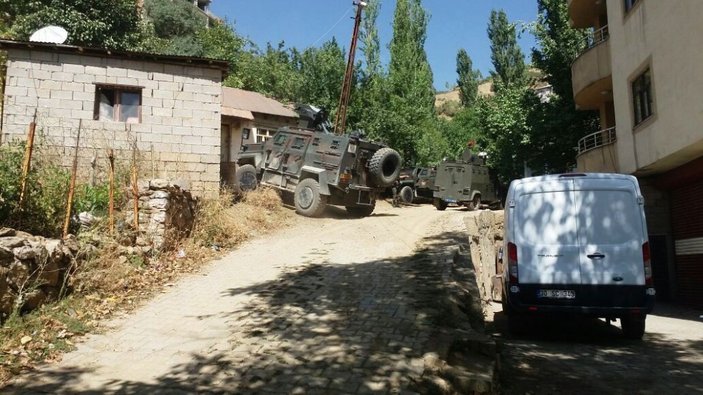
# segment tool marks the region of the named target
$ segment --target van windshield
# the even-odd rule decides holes
[[[548,191],[522,194],[518,199],[515,212],[516,236],[518,242],[536,245],[552,245],[565,244],[572,245],[577,243],[577,230],[575,214],[575,204],[572,191],[567,190],[563,191]]]
[[[640,239],[642,232],[642,225],[639,213],[639,206],[633,193],[626,190],[585,190],[576,192],[578,202],[579,224],[581,231],[582,243],[593,244],[619,244]]]

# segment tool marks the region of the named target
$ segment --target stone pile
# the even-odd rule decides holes
[[[50,301],[57,300],[62,290],[66,285],[66,279],[78,250],[78,245],[73,237],[65,240],[48,239],[7,228],[0,228],[0,322],[16,309],[27,311],[35,309],[44,303]]]
[[[136,244],[144,250],[161,250],[169,247],[179,240],[189,235],[194,223],[196,201],[186,187],[181,186],[185,183],[178,181],[169,181],[162,178],[139,182],[139,227]],[[127,223],[133,223],[134,214],[133,212],[134,202],[131,198],[125,210]],[[131,196],[131,191],[126,192]]]
[[[473,215],[467,216],[465,222],[469,236],[471,258],[475,269],[481,300],[485,302],[501,300],[502,286],[502,266],[498,261],[498,253],[503,242],[504,222],[503,211],[495,211],[485,210]]]

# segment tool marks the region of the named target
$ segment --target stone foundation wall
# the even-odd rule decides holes
[[[502,266],[497,260],[497,254],[503,242],[504,223],[503,211],[492,211],[486,210],[466,218],[465,223],[468,230],[472,262],[475,268],[478,287],[479,287],[481,300],[485,302],[501,299],[502,283]]]
[[[0,228],[0,321],[2,321],[15,310],[26,311],[35,309],[46,302],[57,300],[61,293],[70,270],[73,260],[78,251],[78,246],[74,239],[70,238],[64,241],[55,239],[48,239],[13,230],[8,228]]]
[[[139,230],[136,241],[137,246],[145,248],[152,248],[156,250],[162,250],[171,246],[190,234],[194,221],[196,201],[188,190],[184,182],[180,181],[170,181],[163,179],[155,179],[139,183]],[[134,217],[133,209],[135,200],[130,199],[127,205],[126,221],[131,224]],[[127,192],[128,196],[132,194],[131,190]]]

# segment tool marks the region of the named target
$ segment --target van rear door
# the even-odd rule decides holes
[[[515,191],[514,202],[515,206],[511,211],[511,223],[515,225],[514,236],[518,258],[518,278],[520,284],[565,285],[581,285],[580,260],[580,249],[578,245],[578,232],[572,179],[555,179],[546,181],[525,182]]]
[[[582,285],[645,285],[643,263],[642,246],[646,239],[646,226],[644,219],[642,203],[638,196],[638,187],[628,179],[589,178],[574,179],[574,192],[578,216],[581,275]]]

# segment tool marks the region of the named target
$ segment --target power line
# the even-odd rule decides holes
[[[349,14],[350,10],[354,9],[354,7],[349,7],[345,12],[329,30],[327,31],[316,40],[313,42],[311,46],[313,47],[321,40],[331,32],[345,17]]]

